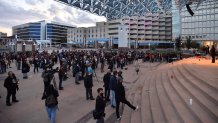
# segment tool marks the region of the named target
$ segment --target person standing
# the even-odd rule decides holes
[[[28,75],[27,74],[30,70],[30,68],[29,63],[28,65],[26,58],[22,63],[22,67],[23,79],[28,79]]]
[[[75,73],[75,83],[77,84],[81,84],[79,83],[80,71],[80,67],[78,63],[77,63],[74,69]]]
[[[96,114],[98,114],[97,120],[96,123],[104,123],[105,112],[106,102],[103,92],[103,89],[102,88],[98,88],[97,91],[98,95],[96,99],[96,103],[95,108]]]
[[[110,90],[110,95],[111,107],[114,108],[116,107],[115,94],[115,90],[117,82],[117,76],[116,78],[117,74],[117,71],[114,71],[112,76],[110,78],[109,88]]]
[[[110,69],[108,69],[108,71],[104,76],[103,78],[105,91],[105,95],[106,101],[111,101],[109,99],[110,95],[110,91],[109,86],[111,74]]]
[[[86,89],[86,99],[88,100],[91,99],[89,100],[94,100],[92,93],[93,82],[91,77],[88,75],[86,75],[84,79],[84,85]]]
[[[125,89],[123,85],[122,84],[123,81],[122,72],[119,72],[117,85],[115,91],[116,106],[116,110],[117,120],[120,120],[121,118],[120,114],[119,113],[119,108],[120,102],[121,102],[128,105],[131,109],[136,110],[134,111],[138,110],[139,107],[137,105],[136,107],[129,103],[131,102],[127,101],[126,97],[125,96]]]
[[[56,90],[52,84],[51,83],[48,87],[47,89],[46,87],[45,98],[42,99],[45,99],[45,104],[49,119],[51,120],[51,123],[55,123],[55,119],[56,111],[58,108],[58,100],[57,98],[59,95],[58,91]]]
[[[59,90],[63,90],[63,88],[62,84],[65,73],[64,68],[62,66],[58,72],[59,78]]]
[[[211,49],[210,52],[212,59],[212,63],[215,63],[215,57],[216,53],[214,45],[213,44]]]
[[[8,77],[6,78],[4,82],[4,86],[7,90],[6,104],[7,106],[11,106],[10,100],[11,94],[12,96],[12,102],[18,102],[18,100],[16,98],[16,91],[20,90],[19,89],[18,84],[18,80],[15,75],[12,71],[9,71],[8,73]]]
[[[39,62],[38,58],[34,58],[33,62],[34,66],[34,74],[36,69],[38,73]]]

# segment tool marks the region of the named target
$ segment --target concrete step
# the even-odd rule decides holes
[[[157,71],[152,72],[155,74],[152,77],[151,82],[149,88],[150,92],[149,95],[151,107],[152,116],[154,123],[166,123],[166,118],[165,118],[163,110],[161,105],[160,102],[157,92],[156,86],[157,76]]]
[[[198,120],[193,117],[193,115],[190,111],[189,108],[181,97],[178,93],[178,90],[175,89],[178,89],[174,87],[170,81],[170,78],[168,76],[168,71],[167,69],[165,73],[164,71],[162,76],[163,86],[165,90],[168,93],[166,93],[168,96],[170,100],[171,103],[172,101],[173,106],[175,109],[177,113],[182,119],[183,122],[186,123],[198,123]]]
[[[204,123],[208,122],[213,123],[212,121],[213,121],[208,115],[208,113],[202,109],[202,108],[196,100],[194,100],[194,98],[181,84],[176,78],[172,78],[174,79],[170,79],[170,81],[174,87],[177,91],[179,95],[183,100],[183,101],[186,105],[187,107],[193,115],[194,118],[200,123]],[[172,70],[171,69],[169,72],[168,70],[168,77],[172,77],[169,75],[173,75]],[[194,103],[190,105],[189,102],[190,98],[191,100],[192,98]]]
[[[156,84],[156,88],[159,100],[160,100],[160,104],[162,108],[164,115],[165,118],[167,123],[182,123],[183,121],[182,119],[178,114],[170,99],[169,100],[169,96],[165,93],[167,93],[163,86],[163,78],[162,80],[163,76],[162,73],[167,71],[165,70],[161,71],[159,71],[155,74],[157,74]]]
[[[203,79],[202,77],[197,74],[196,73],[198,72],[191,70],[189,67],[189,69],[183,65],[183,66],[187,73],[188,73],[194,77],[197,79],[195,80],[197,80],[203,84],[208,85],[206,86],[211,87],[209,88],[215,91],[218,91],[217,84],[218,83],[212,82],[208,82],[208,81]]]
[[[133,109],[131,109],[126,105],[124,105],[124,108],[122,116],[120,123],[131,123],[131,116],[132,112],[131,114],[132,110]],[[135,93],[130,93],[127,98],[127,99],[132,105],[133,102],[133,98],[134,100]]]
[[[179,66],[177,67],[179,74],[180,72],[180,76],[181,74],[185,80],[191,84],[192,84],[193,88],[194,87],[203,93],[206,97],[207,98],[209,99],[207,100],[211,100],[214,104],[218,105],[218,97],[217,95],[218,91],[215,90],[210,88],[208,85],[201,82],[196,79],[197,78],[193,76],[187,72],[183,66]]]
[[[149,95],[149,88],[152,77],[152,74],[154,73],[150,72],[149,73],[145,79],[145,82],[142,90],[141,101],[141,119],[142,123],[151,123],[153,122],[151,110],[151,107]]]
[[[218,120],[218,108],[215,108],[218,106],[214,103],[212,102],[214,101],[210,99],[212,98],[206,98],[210,96],[204,94],[204,91],[197,88],[196,85],[193,85],[192,80],[195,81],[192,79],[188,77],[190,77],[187,73],[187,76],[183,70],[183,72],[181,71],[180,72],[178,67],[177,67],[172,70],[174,71],[172,71],[175,77],[175,78],[183,87],[193,98],[201,107],[203,110],[207,112],[208,116],[209,117],[215,120]],[[180,69],[181,70],[181,68]]]
[[[141,120],[141,99],[142,89],[145,81],[144,76],[141,76],[139,80],[133,89],[134,93],[135,91],[135,96],[132,104],[133,106],[137,106],[138,105],[140,107],[139,110],[135,111],[132,111],[131,118],[131,123],[137,123],[135,122],[139,123],[143,122]]]

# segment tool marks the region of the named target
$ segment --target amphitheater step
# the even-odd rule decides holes
[[[158,95],[158,97],[160,101],[161,106],[163,110],[165,118],[166,118],[166,122],[169,123],[182,123],[182,119],[181,118],[177,113],[175,109],[175,107],[173,107],[173,105],[170,99],[169,100],[169,96],[167,95],[162,83],[163,83],[162,76],[163,73],[161,72],[167,72],[165,71],[159,71],[157,74],[156,72],[157,76],[156,84],[156,88]]]
[[[215,90],[210,88],[208,85],[201,82],[196,79],[196,77],[191,75],[192,74],[186,74],[188,73],[186,68],[185,70],[183,66],[179,66],[177,67],[179,74],[180,72],[180,76],[181,74],[187,82],[190,82],[190,84],[200,91],[210,100],[215,104],[218,105],[218,97],[217,95],[218,91]]]
[[[178,66],[177,69],[173,69],[173,72],[175,76],[175,78],[184,88],[191,96],[192,94],[193,99],[195,99],[202,108],[206,111],[207,111],[208,116],[210,116],[215,120],[217,120],[218,118],[218,108],[214,108],[217,106],[212,99],[214,99],[209,96],[210,95],[205,94],[204,89],[205,88],[201,88],[204,90],[199,89],[197,86],[201,84],[200,83],[195,85],[191,82],[194,81],[189,75],[187,75],[183,72],[178,69]]]
[[[164,113],[162,107],[161,107],[159,98],[157,92],[156,88],[156,84],[155,84],[157,80],[156,81],[157,77],[157,73],[156,75],[157,72],[152,72],[155,73],[151,81],[149,89],[150,91],[149,95],[150,101],[151,106],[152,116],[154,123],[166,123],[166,118],[164,117]]]
[[[208,122],[210,123],[214,123],[212,118],[209,116],[207,112],[202,109],[202,108],[196,100],[193,100],[194,103],[190,105],[189,103],[189,99],[194,99],[194,98],[191,94],[187,92],[186,88],[183,87],[175,77],[174,79],[170,79],[171,84],[174,86],[175,90],[177,90],[177,91],[179,95],[183,100],[183,101],[186,105],[188,109],[189,107],[190,113],[191,111],[193,115],[196,120],[198,120],[199,123],[201,122],[204,123]],[[170,71],[168,71],[168,77],[170,77],[170,75],[173,75],[172,70]]]
[[[151,123],[153,122],[152,118],[150,102],[149,93],[149,88],[152,77],[151,77],[153,73],[149,73],[145,79],[145,82],[142,90],[141,101],[141,108],[140,106],[141,110],[141,119],[142,123]]]

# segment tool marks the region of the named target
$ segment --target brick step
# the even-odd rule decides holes
[[[207,110],[208,115],[215,120],[218,119],[218,108],[216,108],[217,104],[213,103],[214,102],[208,94],[205,94],[204,89],[203,87],[202,90],[197,87],[198,85],[197,83],[196,85],[192,83],[193,79],[189,78],[190,76],[185,74],[185,72],[181,70],[181,72],[177,66],[176,68],[172,70],[174,71],[172,71],[175,76],[175,78],[181,85],[198,103],[206,112]]]
[[[154,122],[155,123],[166,123],[166,119],[164,115],[162,107],[160,103],[160,102],[156,88],[157,74],[156,75],[157,71],[152,72],[154,73],[150,82],[149,90],[150,90],[149,94],[150,102],[152,117],[152,118]]]
[[[163,113],[167,123],[182,123],[183,121],[182,119],[178,114],[169,97],[167,94],[167,93],[163,86],[163,79],[161,79],[165,76],[163,76],[163,72],[166,72],[166,70],[161,70],[163,71],[159,71],[155,74],[157,74],[156,81],[156,88],[157,92],[161,107],[162,107]]]
[[[177,91],[179,95],[182,99],[183,101],[186,105],[186,106],[190,111],[193,115],[193,117],[198,121],[196,122],[202,123],[200,122],[205,123],[214,123],[212,122],[213,120],[209,117],[207,112],[202,109],[201,105],[198,104],[196,100],[193,100],[194,103],[191,106],[189,103],[189,99],[194,99],[194,98],[181,84],[176,78],[172,78],[174,79],[170,79],[171,84],[174,86],[175,90],[177,90]],[[170,76],[173,75],[172,70],[169,70],[168,73],[168,77],[172,77]]]
[[[162,78],[162,83],[167,95],[168,95],[169,99],[176,111],[182,119],[183,122],[186,123],[199,123],[198,121],[193,115],[190,111],[189,107],[186,103],[181,97],[178,92],[177,88],[174,87],[170,81],[169,77],[168,76],[168,70],[165,70],[167,71],[163,73]]]

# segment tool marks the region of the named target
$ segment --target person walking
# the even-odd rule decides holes
[[[110,95],[111,107],[114,108],[116,107],[115,94],[115,90],[117,82],[117,76],[116,78],[117,74],[117,71],[114,71],[112,76],[110,78],[109,88],[110,90]]]
[[[104,76],[103,78],[105,91],[105,95],[106,101],[110,101],[109,96],[110,98],[110,91],[109,87],[111,74],[110,69],[108,69],[108,71]]]
[[[48,87],[47,89],[46,87],[45,97],[42,99],[45,99],[45,104],[49,119],[50,119],[51,123],[55,123],[56,110],[58,109],[58,100],[57,98],[59,95],[58,91],[56,90],[52,84],[51,83]]]
[[[215,57],[216,53],[214,45],[213,44],[211,49],[210,52],[212,59],[212,63],[215,63]]]
[[[136,107],[129,103],[131,102],[127,101],[126,97],[125,96],[125,89],[123,85],[122,84],[123,81],[122,72],[119,72],[118,75],[118,80],[117,85],[115,91],[116,106],[116,110],[117,120],[120,120],[121,118],[120,114],[119,113],[119,108],[120,102],[121,102],[128,105],[131,109],[136,110],[134,111],[138,110],[139,107],[137,105]]]
[[[28,65],[26,58],[22,63],[22,67],[23,79],[28,79],[28,75],[27,74],[30,70],[30,68],[29,63]]]
[[[11,94],[12,96],[12,102],[18,102],[18,100],[16,98],[16,91],[20,90],[19,89],[18,84],[18,80],[15,75],[12,71],[9,71],[8,73],[8,77],[6,78],[4,82],[4,86],[7,90],[6,104],[7,106],[11,106],[10,100]]]
[[[97,119],[96,123],[104,123],[105,112],[106,102],[103,92],[103,89],[102,88],[98,88],[97,91],[98,95],[96,99],[96,103],[95,108],[96,114],[98,114],[97,118],[95,119]]]

